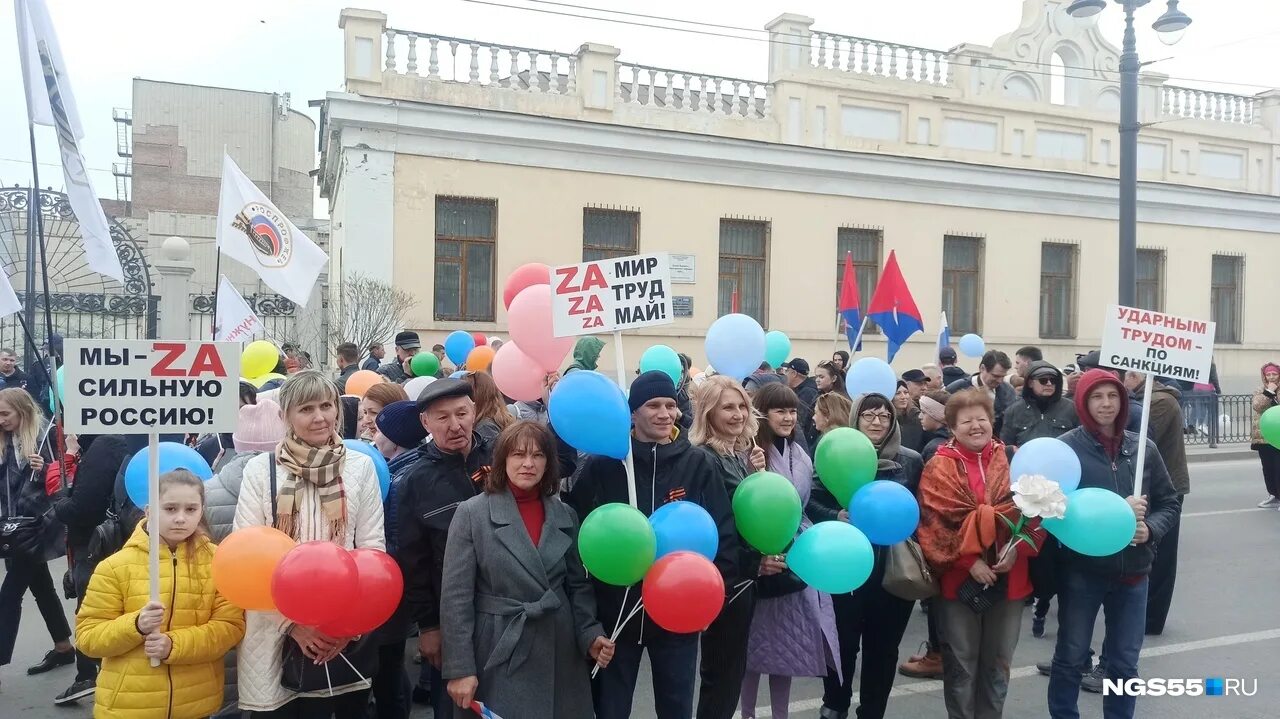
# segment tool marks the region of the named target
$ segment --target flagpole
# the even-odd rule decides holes
[[[854,342],[851,348],[851,353],[856,354],[860,345],[869,316],[870,315],[864,314]]]
[[[214,299],[213,304],[213,320],[211,323],[211,339],[217,342],[218,305],[219,287],[221,278],[220,271],[221,253],[215,242],[216,261],[215,259],[215,274],[213,284]]]
[[[53,358],[51,365],[44,370],[48,380],[52,410],[52,420],[57,429],[53,445],[55,458],[62,464],[62,427],[60,422],[61,412],[57,382],[57,355],[53,352],[52,343],[54,332],[51,314],[52,301],[50,293],[47,255],[43,229],[43,220],[39,205],[40,197],[37,149],[34,125],[29,116],[28,124],[32,172],[32,201],[29,207],[28,230],[28,277],[33,279],[32,263],[35,261],[30,252],[33,241],[38,246],[41,266],[42,288],[45,301],[44,311],[46,330],[46,342],[50,346],[48,356]],[[28,303],[34,303],[34,292],[29,284],[27,290]],[[30,342],[30,333],[28,329],[27,333]],[[34,223],[30,221],[34,215]]]

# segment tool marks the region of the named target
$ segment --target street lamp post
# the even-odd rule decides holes
[[[1137,168],[1138,137],[1141,125],[1138,119],[1138,79],[1141,66],[1137,52],[1134,16],[1136,10],[1148,4],[1151,0],[1113,0],[1122,6],[1125,15],[1125,28],[1120,62],[1121,100],[1119,127],[1120,151],[1119,180],[1119,249],[1118,298],[1120,305],[1133,306],[1136,302],[1137,229],[1136,224]],[[1167,10],[1153,25],[1163,43],[1174,44],[1179,40],[1192,20],[1178,9],[1178,0],[1167,0]],[[1066,9],[1075,18],[1093,18],[1106,7],[1106,0],[1074,0]]]

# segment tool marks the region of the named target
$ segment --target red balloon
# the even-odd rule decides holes
[[[710,560],[694,552],[678,551],[665,556],[654,563],[644,579],[642,593],[645,610],[658,625],[671,632],[684,634],[700,632],[708,628],[722,609],[725,599],[724,583],[720,572]]]
[[[397,609],[403,593],[403,578],[397,563],[386,552],[375,549],[357,549],[349,552],[358,569],[357,593],[359,601],[349,602],[347,609],[342,615],[320,626],[320,631],[331,637],[354,637],[370,631],[384,624]]]
[[[488,345],[488,338],[483,332],[474,332],[472,335],[476,348],[487,347]]]
[[[506,282],[504,289],[504,307],[509,308],[514,298],[524,289],[530,286],[541,284],[550,285],[550,267],[541,263],[530,263],[521,266],[511,273]],[[477,342],[477,346],[482,346],[485,342]]]
[[[298,545],[284,556],[273,573],[271,584],[272,597],[278,611],[293,622],[306,626],[317,626],[335,619],[346,609],[357,603],[358,572],[356,562],[345,548],[330,542],[312,541]]]

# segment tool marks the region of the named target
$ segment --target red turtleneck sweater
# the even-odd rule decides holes
[[[540,539],[545,518],[545,509],[542,501],[543,497],[538,487],[528,490],[522,490],[513,484],[509,484],[510,490],[517,503],[517,507],[527,531],[535,548],[539,545]]]

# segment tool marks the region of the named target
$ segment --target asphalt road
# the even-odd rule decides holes
[[[1178,583],[1171,615],[1164,636],[1147,638],[1139,670],[1145,678],[1240,678],[1257,682],[1257,694],[1249,697],[1140,698],[1138,715],[1166,719],[1242,719],[1280,716],[1280,588],[1280,570],[1276,559],[1280,546],[1280,512],[1254,509],[1262,494],[1261,472],[1256,461],[1202,462],[1191,466],[1193,490],[1186,503],[1181,541]],[[92,704],[58,708],[50,700],[73,680],[72,666],[35,677],[24,676],[25,668],[51,646],[36,608],[28,595],[13,664],[0,669],[0,719],[88,719]],[[1056,626],[1051,612],[1046,639],[1031,637],[1029,611],[1025,615],[1026,630],[1016,652],[1005,717],[1045,717],[1047,679],[1035,673],[1034,663],[1051,658]],[[940,683],[898,677],[887,717],[898,719],[945,716]],[[817,679],[797,679],[792,688],[791,715],[797,717],[817,717],[822,685]],[[927,633],[923,615],[916,611],[900,648],[903,656],[913,653]],[[654,717],[647,671],[638,688],[633,717]],[[1081,717],[1101,717],[1101,696],[1083,693],[1080,701]],[[761,690],[759,717],[769,716],[767,689]],[[426,719],[432,712],[415,706],[412,719]],[[1094,646],[1100,646],[1102,631],[1100,619]]]

